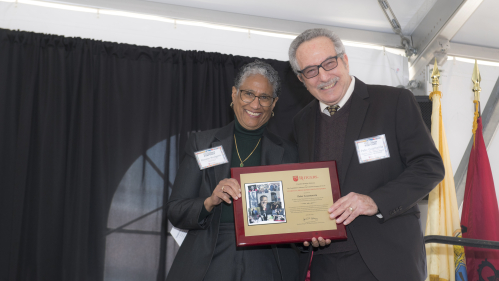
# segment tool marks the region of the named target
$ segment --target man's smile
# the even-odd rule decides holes
[[[317,87],[320,90],[327,90],[335,86],[338,81],[339,81],[339,77],[336,77],[327,82],[319,84]]]

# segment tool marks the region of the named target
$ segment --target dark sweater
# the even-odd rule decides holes
[[[350,98],[345,105],[332,116],[328,116],[320,112],[320,108],[317,109],[316,124],[315,149],[315,157],[316,161],[326,161],[335,160],[337,165],[338,174],[341,174],[342,166],[342,155],[344,146],[344,142],[350,110],[351,100]],[[328,246],[318,250],[315,254],[321,254],[336,253],[356,250],[357,248],[351,234],[348,226],[346,226],[348,239],[345,241],[341,241],[333,242]]]

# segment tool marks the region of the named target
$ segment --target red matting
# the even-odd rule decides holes
[[[343,224],[337,224],[337,230],[328,230],[307,232],[307,231],[302,232],[252,236],[245,236],[243,209],[242,200],[233,200],[233,204],[235,220],[236,242],[237,246],[250,246],[289,243],[301,243],[305,241],[311,241],[312,237],[323,237],[324,239],[339,240],[347,238],[345,227]],[[336,161],[324,161],[318,162],[272,165],[247,167],[241,167],[231,168],[231,177],[235,179],[241,184],[240,179],[241,174],[269,172],[292,170],[324,168],[328,167],[330,178],[334,203],[340,198],[340,190],[336,165]]]

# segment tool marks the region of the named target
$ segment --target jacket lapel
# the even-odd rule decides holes
[[[352,100],[347,127],[344,143],[344,148],[342,156],[342,170],[340,176],[339,174],[340,184],[343,184],[351,159],[353,158],[353,154],[355,150],[355,146],[354,142],[358,139],[367,111],[369,107],[369,95],[367,90],[367,86],[363,82],[356,78],[354,90],[351,97]]]
[[[318,105],[318,100],[313,100],[305,109],[303,121],[300,122],[301,130],[297,131],[306,133],[302,135],[297,137],[298,143],[304,148],[299,148],[300,156],[300,162],[313,162],[315,159],[315,151],[314,146],[315,142],[316,112]]]
[[[230,164],[232,153],[233,145],[234,123],[233,121],[226,126],[222,127],[215,135],[215,141],[213,142],[211,147],[216,147],[221,145],[225,152],[228,162],[224,164],[220,165],[214,167],[215,179],[217,184],[223,179],[230,177]],[[216,187],[216,183],[212,188],[212,191]]]
[[[264,132],[262,140],[261,161],[261,165],[272,165],[281,164],[283,159],[284,152],[284,148],[279,145],[283,143],[274,135],[266,129]]]

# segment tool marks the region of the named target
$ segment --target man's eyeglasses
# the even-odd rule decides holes
[[[254,101],[256,97],[257,99],[258,97],[259,103],[260,105],[264,107],[268,107],[272,105],[274,98],[270,96],[264,95],[260,96],[256,96],[252,91],[244,90],[239,90],[240,92],[240,97],[242,101],[246,103],[250,103]]]
[[[338,56],[342,56],[340,54],[333,57],[330,57],[323,61],[320,65],[310,66],[302,70],[297,72],[302,74],[305,78],[309,79],[314,77],[318,75],[319,73],[319,69],[321,66],[324,70],[329,71],[337,67],[338,65]]]

